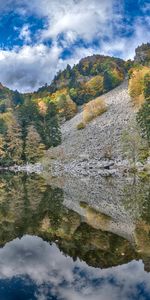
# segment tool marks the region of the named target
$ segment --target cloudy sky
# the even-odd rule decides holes
[[[7,244],[2,248],[0,250],[0,299],[11,300],[21,299],[24,300],[30,299],[37,300],[48,300],[52,299],[57,300],[137,300],[149,300],[150,290],[150,273],[145,273],[142,261],[132,261],[127,264],[102,270],[97,268],[90,267],[86,263],[82,262],[78,259],[74,262],[72,258],[64,255],[54,244],[50,246],[47,242],[44,242],[41,238],[29,236],[24,236],[21,240],[17,239]]]
[[[21,91],[31,91],[35,90],[46,83],[50,83],[57,71],[64,68],[68,63],[72,65],[78,62],[81,58],[95,53],[112,55],[127,59],[134,57],[134,50],[137,45],[150,40],[150,5],[149,0],[31,0],[0,0],[0,81],[9,87]]]

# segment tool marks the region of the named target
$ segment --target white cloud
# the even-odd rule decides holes
[[[15,48],[12,50],[0,50],[0,82],[12,89],[17,89],[22,92],[29,92],[37,89],[46,83],[50,83],[54,76],[58,71],[63,69],[69,64],[72,66],[78,62],[82,58],[91,55],[99,53],[99,49],[95,48],[87,48],[81,47],[75,49],[72,56],[64,60],[60,57],[62,53],[63,49],[55,42],[50,48],[42,44],[32,46],[26,45],[21,48]]]
[[[22,28],[20,32],[19,37],[20,39],[24,40],[25,43],[30,43],[31,41],[31,32],[29,28],[29,25],[27,24],[25,24]]]
[[[35,33],[37,41],[33,46],[32,33],[31,25],[25,23],[20,32],[19,38],[24,41],[24,47],[10,50],[0,50],[0,81],[8,87],[22,91],[31,91],[36,89],[46,83],[50,83],[57,71],[64,68],[69,63],[72,65],[78,62],[82,57],[96,53],[110,55],[117,53],[123,58],[133,58],[135,49],[139,45],[143,42],[147,42],[150,38],[149,21],[149,17],[142,18],[138,17],[135,22],[131,25],[124,24],[123,20],[124,14],[122,1],[114,0],[95,0],[91,1],[87,0],[39,0],[41,1],[34,0],[30,1],[26,0],[8,0],[4,1],[0,0],[0,10],[1,14],[9,11],[17,12],[25,18],[26,16],[35,15],[45,20],[45,29],[39,30]],[[71,50],[72,54],[69,58],[61,59],[63,50],[67,48]],[[77,43],[75,47],[72,45],[80,39],[90,45],[85,47]],[[133,30],[132,35],[128,37],[118,34],[119,31],[130,32]],[[149,5],[145,5],[143,9],[145,13],[149,10]],[[50,41],[51,46],[45,46],[43,42]],[[97,46],[91,46],[96,38],[97,40]]]
[[[65,0],[60,5],[58,1],[51,1],[51,9],[48,13],[49,24],[47,29],[42,33],[42,38],[57,38],[59,34],[65,33],[75,33],[77,37],[80,37],[88,41],[90,41],[97,36],[99,38],[104,35],[109,35],[111,30],[111,25],[112,17],[116,18],[115,17],[113,9],[113,3],[116,2],[112,0],[100,1],[95,0],[91,2],[90,0],[72,1]]]
[[[47,242],[44,242],[41,238],[28,236],[24,236],[21,240],[17,239],[5,245],[5,247],[0,249],[0,280],[10,280],[16,277],[26,278],[24,277],[26,276],[32,280],[37,286],[36,296],[38,300],[43,300],[47,299],[50,293],[58,299],[75,300],[121,300],[136,299],[139,295],[139,287],[142,286],[146,294],[150,294],[150,287],[149,283],[150,279],[150,275],[144,271],[143,264],[141,261],[137,262],[133,261],[127,264],[102,270],[87,266],[87,264],[78,260],[75,263],[72,258],[64,256],[55,245],[50,246]],[[97,282],[96,288],[94,282]]]
[[[12,50],[0,50],[0,81],[5,85],[13,89],[18,89],[21,91],[29,91],[34,90],[45,83],[51,81],[56,70],[57,65],[59,60],[59,56],[61,52],[61,48],[54,44],[50,48],[42,44],[37,45],[33,46],[26,45],[21,48],[15,48]]]
[[[138,18],[136,22],[135,21],[133,29],[133,33],[131,36],[127,37],[122,37],[118,38],[117,36],[113,36],[113,40],[112,38],[109,42],[102,42],[101,47],[101,52],[105,54],[112,55],[116,52],[120,52],[121,57],[124,59],[133,59],[135,55],[135,49],[140,45],[143,43],[147,43],[150,39],[150,30],[148,30],[148,26],[150,27],[148,24],[150,24],[150,18],[147,19],[145,18],[143,23],[143,18]],[[145,21],[147,21],[147,24],[145,24]]]

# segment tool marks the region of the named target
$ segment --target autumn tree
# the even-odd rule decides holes
[[[23,144],[22,137],[22,133],[20,125],[17,119],[13,116],[7,126],[8,126],[6,136],[5,138],[6,142],[6,149],[8,160],[9,162],[18,164],[22,162]]]
[[[26,161],[33,163],[37,162],[44,154],[45,147],[43,143],[41,142],[41,138],[34,125],[30,125],[28,128],[25,145],[25,153]]]
[[[59,95],[57,107],[60,117],[65,118],[65,120],[68,120],[72,118],[77,112],[77,106],[72,100],[69,95],[65,95],[63,93],[60,97]]]

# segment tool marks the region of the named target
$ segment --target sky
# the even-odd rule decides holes
[[[95,54],[101,54],[114,56],[126,59],[133,58],[135,54],[135,48],[139,45],[150,41],[150,4],[149,0],[53,0],[0,0],[0,82],[13,90],[18,90],[22,92],[34,91],[46,84],[50,84],[55,74],[60,70],[64,69],[67,64],[74,65],[83,57]]]
[[[20,239],[16,239],[8,243],[2,248],[0,248],[0,299],[11,300],[21,299],[24,300],[30,299],[37,300],[63,300],[121,300],[149,300],[150,290],[150,273],[144,272],[144,266],[142,261],[132,261],[126,264],[120,265],[116,267],[112,267],[105,269],[96,268],[89,266],[84,262],[78,259],[75,261],[70,257],[63,254],[54,243],[51,245],[38,237],[26,235]]]

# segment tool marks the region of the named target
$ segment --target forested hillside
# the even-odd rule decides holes
[[[63,94],[65,89],[66,92],[77,105],[83,104],[94,98],[99,96],[104,93],[110,90],[118,85],[123,81],[125,74],[125,62],[120,59],[107,56],[93,55],[94,56],[87,57],[83,59],[76,65],[74,65],[72,69],[69,64],[64,71],[58,73],[55,77],[51,84],[52,85],[42,87],[38,91],[38,95],[42,96],[48,93],[55,95],[55,93],[59,90],[60,94]]]
[[[137,120],[142,130],[142,132],[143,138],[144,136],[150,145],[150,43],[148,43],[140,46],[135,50],[136,54],[135,56],[134,65],[129,71],[129,92],[135,106],[138,110],[137,116]]]
[[[78,106],[91,102],[84,106],[85,115],[86,119],[90,120],[94,118],[107,110],[104,101],[96,97],[98,97],[120,85],[129,73],[129,92],[134,104],[139,110],[137,119],[142,129],[143,135],[150,141],[150,120],[149,122],[150,110],[149,98],[150,96],[150,44],[144,44],[136,49],[135,60],[122,61],[122,59],[99,55],[95,55],[81,59],[79,63],[71,68],[69,64],[64,71],[58,72],[51,84],[40,88],[37,92],[25,94],[22,94],[17,91],[12,91],[0,83],[0,166],[6,166],[16,164],[23,164],[27,162],[35,163],[44,155],[45,151],[51,147],[55,147],[61,143],[61,134],[60,125],[66,121],[74,117],[78,111]],[[91,106],[95,109],[95,114],[91,116]],[[83,129],[86,124],[79,124],[78,129]]]
[[[40,106],[40,103],[36,102],[30,97],[26,95],[22,95],[17,92],[14,92],[6,88],[1,85],[0,94],[0,161],[0,165],[5,166],[16,164],[21,164],[27,162],[35,163],[37,161],[43,156],[45,150],[52,146],[57,146],[61,141],[61,135],[58,121],[56,108],[55,104],[51,101],[44,105],[45,106]]]

